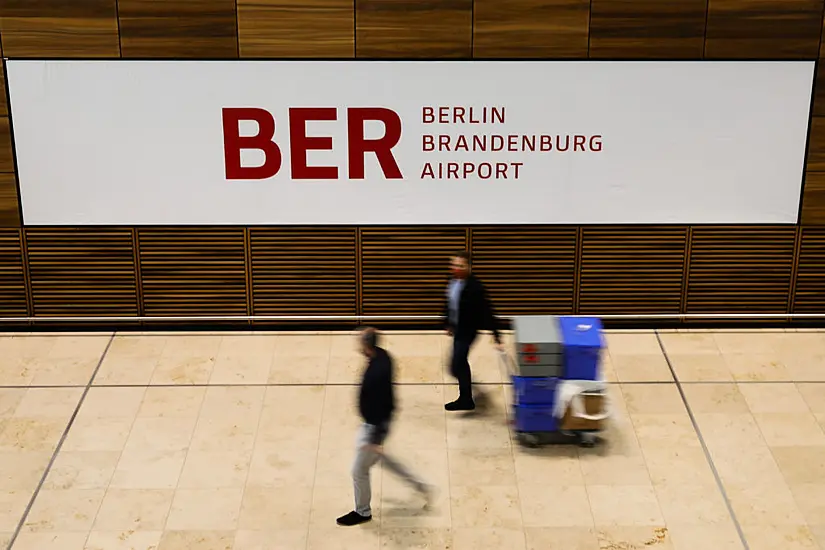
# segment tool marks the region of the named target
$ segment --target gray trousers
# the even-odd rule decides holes
[[[426,485],[405,467],[389,456],[384,453],[380,454],[369,448],[372,432],[377,427],[364,423],[359,430],[356,442],[356,454],[352,470],[355,501],[355,511],[362,516],[371,516],[371,491],[370,468],[380,460],[387,469],[419,491],[425,491]]]

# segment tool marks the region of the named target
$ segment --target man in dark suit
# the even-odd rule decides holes
[[[503,350],[494,310],[483,283],[471,273],[470,255],[466,252],[460,252],[452,256],[450,267],[452,276],[447,286],[444,310],[444,321],[446,330],[453,338],[453,346],[450,364],[451,374],[458,380],[459,394],[458,400],[445,404],[446,411],[470,411],[476,409],[472,391],[472,376],[468,358],[470,350],[480,330],[492,330],[497,349]]]

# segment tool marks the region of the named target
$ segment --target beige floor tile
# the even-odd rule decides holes
[[[694,414],[700,433],[710,449],[714,451],[724,448],[732,448],[741,449],[758,447],[766,445],[763,435],[753,415],[749,414],[719,413],[704,413],[700,414]]]
[[[67,437],[60,452],[81,452],[122,451],[128,439],[134,419],[132,418],[110,417],[97,418],[86,416],[78,416],[70,429]]]
[[[459,414],[448,416],[446,422],[447,442],[448,448],[463,449],[507,449],[511,447],[511,433],[505,417],[495,417],[491,418],[480,414]]]
[[[432,548],[453,548],[453,535],[449,528],[382,528],[380,538],[380,548],[385,549],[413,549],[428,550]]]
[[[792,485],[796,484],[815,483],[825,484],[825,446],[797,446],[793,447],[772,447],[771,451],[778,466],[788,483]]]
[[[0,490],[0,532],[14,532],[17,528],[19,522],[23,515],[32,495],[30,491],[4,491]]]
[[[244,490],[238,527],[242,530],[263,530],[274,529],[279,530],[306,529],[309,523],[313,489],[312,486],[296,485],[284,486],[277,488],[249,485]],[[334,527],[335,516],[330,519]],[[350,510],[343,510],[339,515],[343,514]],[[352,497],[350,488],[350,507]]]
[[[695,485],[671,484],[655,485],[656,495],[667,525],[690,525],[723,524],[731,519],[725,503],[720,493],[715,486],[708,484]]]
[[[114,488],[135,489],[172,489],[177,486],[187,453],[183,450],[176,450],[137,449],[129,452],[123,452],[112,478],[110,486]]]
[[[243,486],[246,484],[252,454],[251,450],[231,451],[193,451],[188,452],[178,485],[179,488],[202,489]]]
[[[454,527],[458,528],[469,527],[504,528],[515,529],[523,527],[518,488],[514,486],[483,486],[481,487],[452,487],[450,496],[452,521]]]
[[[600,550],[630,550],[654,548],[658,550],[673,550],[673,546],[669,536],[669,529],[664,526],[649,525],[649,526],[598,526],[596,532]]]
[[[666,447],[648,448],[644,450],[645,462],[651,479],[654,484],[695,485],[705,487],[715,487],[715,479],[703,449],[699,447],[674,447]]]
[[[633,415],[640,414],[680,414],[685,412],[685,406],[675,384],[636,384],[634,385],[622,385],[621,388],[629,414]]]
[[[640,444],[643,448],[664,447],[676,447],[701,446],[698,436],[687,413],[683,412],[678,414],[635,414],[631,417]]]
[[[678,355],[717,355],[721,353],[713,334],[709,333],[667,333],[661,332],[659,338],[669,358]]]
[[[5,548],[7,548],[11,540],[13,533],[0,533],[0,547]]]
[[[791,382],[792,378],[787,368],[775,354],[765,355],[740,354],[724,353],[723,356],[734,380],[741,382]]]
[[[526,541],[526,550],[600,550],[600,545],[594,528],[576,527],[528,528],[524,530]],[[513,548],[520,548],[517,542]],[[509,546],[500,546],[497,548],[509,548]],[[496,548],[490,545],[490,549]]]
[[[209,382],[211,384],[265,384],[269,382],[272,358],[265,355],[258,356],[239,353],[226,354],[222,353],[217,356]]]
[[[390,352],[400,356],[440,357],[444,350],[442,344],[448,345],[450,341],[440,334],[409,334],[385,333],[385,346]],[[355,343],[347,344],[348,345],[355,346]]]
[[[809,528],[815,539],[818,542],[820,549],[825,548],[825,524],[821,524],[817,525],[809,525]]]
[[[373,503],[380,501],[380,511],[379,515],[382,528],[448,528],[452,525],[451,503],[450,496],[452,490],[444,477],[438,475],[438,479],[421,474],[427,482],[432,484],[433,490],[430,506],[425,506],[425,501],[414,489],[399,479],[384,470],[381,475],[380,488],[380,498]],[[317,508],[313,509],[313,525],[318,519]],[[315,500],[319,499],[319,489],[316,485]],[[375,515],[375,504],[373,504],[373,512]],[[332,514],[331,508],[326,515]]]
[[[354,355],[346,357],[335,357],[330,359],[327,375],[326,384],[341,384],[354,385],[359,383],[363,375],[365,365],[363,358]]]
[[[771,450],[765,445],[756,445],[749,447],[740,447],[728,446],[709,449],[715,467],[720,477],[725,484],[746,484],[757,479],[767,483],[784,483],[785,480]],[[747,448],[747,452],[742,451]]]
[[[35,360],[30,366],[36,373],[31,381],[31,385],[46,386],[85,385],[89,382],[101,356],[97,355],[88,357],[51,357]]]
[[[26,390],[15,411],[13,416],[22,417],[51,417],[67,421],[74,411],[84,391],[80,388],[31,388]]]
[[[798,507],[788,486],[783,483],[767,483],[751,480],[751,484],[745,485],[726,484],[726,491],[733,510],[741,524],[758,525],[801,525],[805,523],[804,517]]]
[[[307,539],[308,533],[306,528],[302,529],[286,530],[241,530],[237,531],[234,542],[233,550],[286,550],[305,549],[307,544]]]
[[[795,352],[782,355],[782,360],[786,367],[792,380],[799,382],[825,382],[825,369],[821,368],[825,360],[825,346],[820,346],[816,353],[806,352]]]
[[[233,550],[233,546],[235,533],[230,531],[204,530],[202,531],[165,531],[156,550]]]
[[[577,448],[570,446],[549,446],[541,449],[513,449],[513,455],[514,465],[517,479],[519,484],[552,485],[583,485],[584,481]]]
[[[14,452],[18,451],[41,452],[50,452],[54,450],[67,424],[67,419],[58,420],[52,417],[12,417],[5,421],[3,429],[0,433],[0,452]]]
[[[711,332],[718,347],[723,354],[755,354],[772,352],[780,345],[787,340],[786,333],[780,332],[760,330],[756,331],[747,331],[738,330],[734,331],[713,331]]]
[[[24,531],[20,533],[14,544],[13,550],[86,550],[85,544],[87,537],[87,532],[63,532],[33,533]]]
[[[200,418],[225,418],[246,417],[251,414],[258,415],[262,409],[266,392],[266,387],[246,386],[220,386],[207,388],[200,412]]]
[[[90,533],[84,550],[157,550],[159,544],[162,536],[162,531],[129,531],[93,531]]]
[[[739,390],[738,384],[720,383],[722,384],[687,384],[682,387],[689,407],[694,414],[708,414],[717,413],[746,414],[750,412],[747,402]]]
[[[248,468],[248,483],[255,486],[268,487],[277,487],[285,485],[312,485],[315,479],[317,450],[296,449],[288,447],[279,449],[257,448],[252,453]],[[211,470],[207,467],[203,471],[204,475],[209,475]],[[343,462],[346,458],[339,455],[339,461]]]
[[[455,448],[449,450],[449,459],[450,481],[453,486],[492,485],[516,485],[516,480],[513,453],[510,448],[490,449],[469,449]]]
[[[214,355],[205,355],[201,352],[196,354],[193,350],[192,355],[163,354],[154,369],[150,383],[161,385],[179,385],[208,384],[214,368],[215,360]]]
[[[655,526],[664,525],[664,519],[653,487],[649,485],[588,485],[587,489],[594,520],[597,527],[608,526]]]
[[[809,413],[810,411],[802,396],[798,390],[796,384],[790,383],[762,383],[758,384],[740,384],[739,389],[753,413]]]
[[[198,417],[207,389],[203,387],[148,387],[145,391],[138,413],[138,417]]]
[[[396,359],[395,379],[397,384],[410,384],[441,383],[443,380],[444,366],[438,357],[422,356],[401,356]],[[474,379],[478,382],[501,382],[500,376],[496,379],[491,380],[486,376],[483,380],[480,376],[484,370],[479,368],[479,364],[474,365]],[[360,370],[363,371],[363,364]],[[356,382],[360,380],[357,377]]]
[[[166,344],[166,338],[160,337],[124,337],[118,336],[114,340],[94,380],[94,385],[146,385],[150,383],[153,374]]]
[[[815,418],[811,413],[773,413],[755,414],[754,416],[762,432],[764,438],[769,446],[822,446],[825,451],[825,433]]]
[[[242,487],[212,489],[176,489],[166,525],[167,530],[234,530],[238,528],[239,514],[244,492]]]
[[[719,353],[694,353],[690,354],[669,354],[668,357],[676,375],[681,382],[722,382],[733,381],[733,377],[723,356]]]
[[[630,332],[628,333],[605,333],[604,339],[611,356],[620,355],[662,355],[662,351],[655,333],[651,332]]]
[[[267,380],[268,384],[323,384],[327,382],[333,369],[332,361],[325,355],[316,354],[314,355],[299,355],[277,356],[273,360]],[[341,366],[341,361],[335,361],[335,373],[337,374]],[[356,365],[353,361],[351,366],[354,370]]]
[[[807,526],[797,525],[743,524],[743,530],[751,550],[776,550],[780,548],[784,550],[820,550],[812,532]]]
[[[439,412],[422,415],[412,415],[403,410],[398,418],[392,424],[388,442],[393,448],[401,450],[412,449],[437,450],[447,450],[447,432],[445,415]]]
[[[471,363],[473,382],[479,384],[494,384],[509,383],[508,371],[505,366],[501,363],[501,358],[494,354],[487,354],[475,357]],[[456,381],[449,371],[448,359],[445,357],[444,359],[432,361],[432,368],[438,370],[440,376],[435,380],[450,384]]]
[[[741,550],[743,546],[739,536],[732,522],[729,520],[724,523],[712,525],[668,525],[669,534],[675,550],[697,550],[701,549],[724,550]]]
[[[31,360],[27,360],[11,357],[5,360],[0,366],[0,385],[7,386],[29,386],[37,374],[36,367]]]
[[[20,403],[26,395],[27,389],[11,388],[0,388],[0,418],[7,418],[13,416]]]
[[[206,418],[202,416],[198,419],[190,444],[190,450],[213,451],[226,449],[245,450],[251,451],[254,447],[259,424],[261,411],[250,413],[246,416],[237,415],[233,417],[216,418]]]
[[[650,475],[643,455],[639,454],[631,456],[608,455],[604,456],[586,454],[582,453],[580,463],[583,477],[586,485],[645,485],[650,483]]]
[[[354,529],[344,529],[333,527],[322,527],[310,529],[308,536],[307,550],[380,550],[380,538],[377,522],[374,521]]]
[[[51,532],[84,531],[88,532],[92,526],[104,496],[104,490],[100,489],[82,490],[71,489],[67,490],[41,490],[38,495],[24,525],[24,531],[37,532],[47,531]]]
[[[587,492],[584,485],[564,485],[544,486],[532,484],[524,484],[519,487],[519,496],[521,503],[521,509],[524,525],[528,527],[593,527],[594,523]]]
[[[173,451],[184,450],[188,448],[192,439],[195,429],[196,419],[191,417],[140,417],[135,419],[124,447],[124,452],[153,449],[162,451],[166,450]]]
[[[825,413],[825,384],[817,383],[796,384],[796,388],[808,406],[811,412],[820,414]]]
[[[611,354],[611,364],[616,374],[618,381],[622,383],[631,382],[673,382],[673,377],[669,367],[663,355],[659,354],[639,355],[623,355]]]
[[[796,503],[808,523],[813,525],[825,523],[825,483],[808,483],[804,484],[789,485]]]
[[[95,519],[93,529],[99,531],[163,531],[172,502],[174,491],[170,489],[164,490],[132,489],[108,489]]]
[[[43,486],[44,489],[105,489],[109,484],[120,459],[121,451],[69,451],[61,450],[51,468]]]
[[[393,447],[388,447],[385,452],[398,463],[407,468],[409,472],[429,485],[435,486],[437,490],[449,487],[452,482],[448,456],[446,449],[438,450],[411,450],[399,451]],[[382,483],[397,477],[390,469],[385,467],[379,461],[380,470],[375,472],[377,476],[380,472]]]
[[[141,387],[91,387],[78,414],[78,418],[121,418],[131,420],[137,415],[147,390]]]
[[[16,452],[0,452],[0,491],[33,491],[37,486],[51,458],[51,452],[32,452],[18,451]]]

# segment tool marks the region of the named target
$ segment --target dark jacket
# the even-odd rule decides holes
[[[370,432],[370,443],[378,445],[382,443],[387,434],[395,406],[393,382],[394,372],[392,357],[383,349],[377,346],[375,356],[370,358],[367,367],[364,372],[359,394],[359,411],[365,423],[374,427]]]
[[[498,331],[498,324],[493,306],[490,300],[485,287],[481,281],[471,273],[466,280],[459,299],[458,316],[457,326],[452,326],[449,314],[449,297],[445,293],[444,310],[443,314],[445,328],[451,329],[455,338],[459,340],[473,340],[481,330],[490,330],[493,334],[496,342],[500,342],[500,335]]]

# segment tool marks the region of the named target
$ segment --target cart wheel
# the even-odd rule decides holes
[[[535,448],[539,446],[539,438],[535,434],[525,433],[519,433],[519,440],[522,445],[529,448]]]
[[[595,447],[598,438],[595,434],[586,432],[579,433],[579,446],[583,448],[591,448]]]

